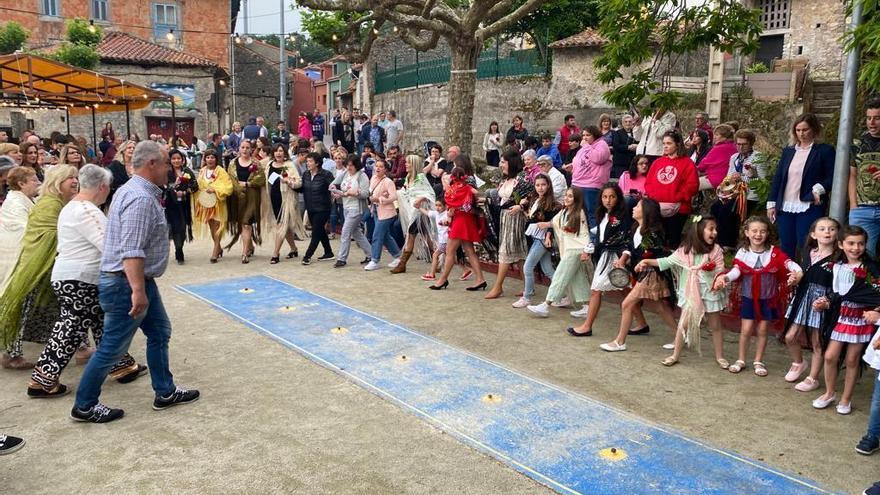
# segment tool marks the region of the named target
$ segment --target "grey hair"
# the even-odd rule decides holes
[[[89,164],[82,167],[79,172],[79,186],[81,190],[86,190],[93,191],[98,189],[102,184],[110,186],[112,178],[112,173],[108,170],[100,166],[92,164]]]
[[[536,158],[536,153],[533,149],[529,149],[525,151],[524,151],[522,155],[522,159],[524,160],[528,158]]]
[[[7,155],[0,155],[0,173],[8,173],[9,170],[17,165],[14,159]]]
[[[165,154],[159,144],[150,140],[140,142],[136,146],[132,158],[132,167],[136,170],[141,168],[148,163],[152,161],[156,162],[160,162],[165,159]]]

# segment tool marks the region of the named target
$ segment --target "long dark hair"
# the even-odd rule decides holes
[[[569,187],[568,191],[572,193],[573,200],[572,205],[566,208],[568,217],[566,224],[563,226],[565,230],[580,235],[580,229],[582,221],[582,215],[584,215],[583,206],[583,194],[580,188],[576,187]]]
[[[638,175],[638,164],[640,160],[644,159],[649,161],[648,165],[650,170],[650,161],[647,156],[642,154],[643,155],[636,155],[633,159],[631,163],[628,171],[630,179],[636,179]],[[647,176],[647,170],[645,174]]]
[[[498,121],[493,121],[489,124],[488,133],[492,133],[492,127],[494,124],[495,128],[495,133],[499,133],[499,124],[496,122]]]
[[[643,236],[648,233],[657,234],[663,232],[661,209],[658,202],[652,199],[643,196],[640,201],[642,212],[642,221],[638,223],[634,222],[633,227],[634,232],[637,228]]]
[[[474,169],[473,164],[468,154],[462,153],[458,154],[453,161],[454,168],[459,168],[463,169],[466,174],[470,176],[474,176]]]
[[[286,146],[282,143],[276,143],[271,149],[271,153],[269,156],[273,162],[275,160],[274,155],[275,151],[280,147],[284,154],[284,161],[290,160],[289,154]]]
[[[714,216],[708,215],[703,215],[702,217],[692,216],[687,221],[684,229],[682,241],[680,246],[686,254],[707,254],[711,252],[715,245],[706,243],[704,239],[703,232],[708,224],[711,222],[715,223],[717,228],[717,222]]]
[[[687,154],[689,156],[696,153],[697,157],[695,161],[698,164],[705,156],[713,144],[709,141],[709,135],[704,129],[695,129],[695,134],[700,136],[701,142],[699,146],[693,145],[688,149]]]
[[[626,203],[624,199],[623,193],[619,186],[616,182],[608,182],[601,187],[599,193],[599,200],[596,211],[596,218],[597,224],[600,223],[605,216],[607,214],[615,216],[619,218],[626,215],[627,209]],[[613,190],[617,198],[617,202],[613,208],[609,212],[601,201],[601,197],[605,191],[610,189]]]
[[[540,172],[535,178],[534,182],[536,184],[538,180],[544,180],[547,184],[548,188],[543,196],[537,196],[535,201],[538,203],[538,211],[547,212],[555,210],[557,208],[552,185],[552,181],[548,175]],[[537,195],[537,191],[534,193]]]
[[[774,226],[766,216],[754,215],[747,218],[740,228],[740,239],[738,248],[747,249],[750,247],[750,242],[746,234],[751,223],[763,223],[767,228],[768,234],[765,243],[765,247],[769,247],[775,245],[778,240],[778,233]]]
[[[669,137],[675,143],[677,147],[676,156],[679,157],[685,156],[684,142],[681,133],[676,130],[670,130],[663,134],[663,138]]]
[[[507,173],[502,176],[503,179],[515,178],[523,170],[523,161],[521,155],[515,150],[509,149],[502,154],[502,159],[506,161],[508,165],[507,169]]]

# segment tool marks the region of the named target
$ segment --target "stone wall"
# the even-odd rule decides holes
[[[147,67],[109,64],[101,64],[96,70],[102,74],[123,79],[148,88],[151,82],[177,84],[189,84],[195,86],[196,110],[178,110],[175,115],[179,118],[194,118],[194,133],[203,138],[209,132],[222,132],[221,128],[226,126],[225,122],[218,123],[218,113],[208,112],[207,102],[215,92],[214,73],[213,69],[203,68]],[[19,109],[4,109],[0,114],[0,124],[12,124],[18,122],[15,134],[19,135],[24,130],[21,117],[33,120],[35,129],[38,134],[47,136],[53,131],[66,132],[66,124],[63,111],[33,111],[25,112]],[[135,110],[130,113],[131,132],[136,133],[142,138],[147,137],[146,116],[170,117],[170,110],[153,108],[149,106],[141,110]],[[82,116],[71,116],[70,123],[71,134],[86,137],[90,143],[92,139],[92,120],[90,114]],[[125,133],[125,112],[96,113],[98,134],[104,122],[110,121],[117,132]],[[220,93],[220,109],[224,108],[226,104]]]
[[[842,80],[846,62],[841,41],[847,27],[844,2],[836,1],[791,0],[790,34],[786,35],[783,56],[787,58],[805,57],[810,60],[810,74],[814,80]]]
[[[277,103],[279,95],[279,67],[277,63],[271,63],[255,52],[243,45],[235,45],[235,75],[235,113],[230,120],[241,122],[245,126],[249,117],[264,116],[267,122],[277,121],[278,113]],[[262,75],[257,74],[258,70],[262,71]]]

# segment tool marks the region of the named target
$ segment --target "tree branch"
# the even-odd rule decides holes
[[[428,31],[428,38],[421,38],[421,32],[417,34],[412,33],[405,29],[400,30],[400,36],[402,40],[413,48],[418,51],[426,51],[435,48],[440,38],[440,34],[436,31]]]
[[[492,37],[500,33],[516,22],[535,10],[548,0],[527,0],[527,2],[511,13],[486,27],[476,30],[476,36],[479,42]]]

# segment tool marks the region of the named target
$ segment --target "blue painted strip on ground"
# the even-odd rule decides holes
[[[517,470],[562,493],[595,494],[735,494],[752,493],[784,495],[830,493],[816,484],[733,453],[717,449],[583,396],[528,377],[497,364],[418,333],[264,275],[177,287],[182,291],[208,303],[257,330],[263,332],[317,362],[344,375],[365,388],[422,417],[471,446],[492,455]],[[622,460],[607,454],[611,447],[626,455]]]

